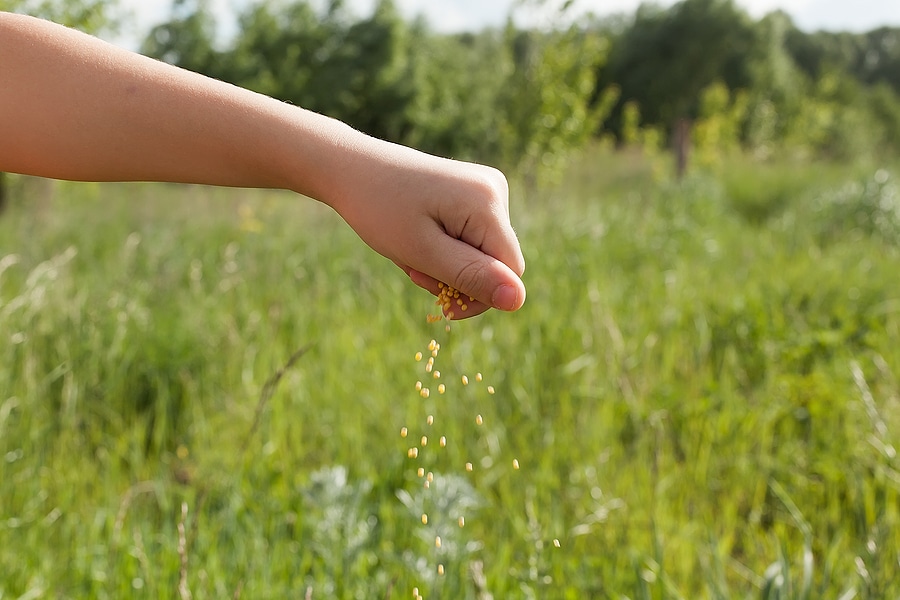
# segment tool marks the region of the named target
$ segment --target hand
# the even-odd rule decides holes
[[[478,315],[491,307],[512,312],[521,307],[525,299],[525,288],[521,279],[525,266],[523,255],[509,219],[507,180],[500,171],[489,167],[439,158],[397,145],[368,138],[361,151],[364,160],[344,171],[343,183],[336,198],[330,203],[367,244],[402,268],[414,283],[436,295],[439,291],[438,283],[443,282],[474,298],[465,310],[452,310],[455,319]]]

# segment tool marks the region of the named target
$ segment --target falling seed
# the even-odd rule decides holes
[[[417,381],[415,387],[416,391],[421,391],[423,385],[421,381]]]
[[[418,362],[422,360],[423,356],[422,352],[416,352],[415,356],[415,360]]]
[[[426,422],[429,426],[433,424],[434,419],[433,415],[428,415],[426,419]]]
[[[408,434],[408,432],[407,427],[402,427],[400,431],[400,435],[402,438],[406,438]]]
[[[439,379],[441,376],[441,375],[440,371],[434,371],[433,376],[435,379]]]
[[[461,515],[458,519],[458,524],[460,528],[464,527],[465,525],[465,518],[462,516]]]
[[[438,356],[439,351],[440,350],[436,349],[432,351],[432,358],[434,358]]]
[[[476,381],[481,382],[483,379],[482,373],[478,372],[475,377]]]
[[[418,454],[418,448],[414,447],[413,447],[408,450],[408,457],[411,458],[417,458]]]
[[[430,390],[427,388],[423,388],[420,392],[421,397],[427,399],[430,395]]]
[[[421,441],[421,446],[427,446],[428,440],[427,436],[422,436]]]
[[[433,369],[433,364],[434,363],[430,362],[426,365],[425,369],[427,373],[431,373]]]
[[[423,513],[421,517],[421,521],[423,525],[427,525],[428,522],[428,518],[427,514]]]
[[[487,389],[488,393],[493,395],[495,392],[495,390],[493,386],[488,386]]]
[[[433,482],[434,478],[434,476],[433,472],[428,472],[426,479],[429,482]]]
[[[419,467],[417,470],[417,476],[421,478],[422,477],[424,477],[425,472],[423,467]]]
[[[461,380],[463,385],[468,385],[468,378],[466,375],[462,375]]]
[[[471,462],[467,462],[465,465],[465,468],[467,472],[472,472],[473,468],[473,466]]]
[[[441,538],[440,536],[436,536],[435,539],[435,547],[437,548],[441,548],[442,544]]]
[[[514,469],[517,470],[519,469],[519,463],[517,459],[513,459],[512,464]]]
[[[448,334],[451,330],[451,327],[448,323],[445,327],[445,330]],[[464,311],[466,307],[463,307],[463,309]]]
[[[483,419],[481,415],[480,414],[476,416],[475,421],[476,425],[480,425],[479,426],[483,424]]]
[[[438,390],[439,394],[444,394],[446,390],[446,388],[444,384],[439,384],[438,386]]]
[[[444,565],[442,564],[438,564],[437,571],[439,575],[444,575]]]
[[[432,339],[429,343],[428,346],[428,350],[431,351],[435,350],[436,346],[437,348],[437,344],[436,340]]]
[[[442,447],[442,448],[446,446],[446,438],[445,436],[441,436],[439,442],[440,447]]]
[[[554,539],[553,542],[554,547],[559,548],[560,548],[561,544],[559,539]]]
[[[427,480],[425,480],[424,483],[424,487],[425,489],[429,489],[430,487],[430,482]]]

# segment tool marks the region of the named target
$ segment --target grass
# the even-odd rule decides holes
[[[454,326],[450,333],[424,319],[432,303],[325,208],[284,194],[157,185],[99,185],[16,182],[19,200],[0,225],[0,598],[230,597],[403,598],[417,585],[425,598],[879,598],[900,596],[900,472],[895,450],[900,417],[897,170],[822,165],[762,168],[736,162],[720,176],[697,174],[679,184],[656,180],[633,156],[584,156],[562,185],[512,205],[528,263],[528,303],[517,315],[489,314]],[[433,337],[440,341],[443,378],[481,371],[498,394],[457,386],[424,402],[413,387],[423,367],[412,359]],[[421,430],[429,412],[449,439],[444,453],[427,455],[436,484],[426,495],[399,429]]]

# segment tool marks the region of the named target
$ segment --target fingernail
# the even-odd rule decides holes
[[[518,308],[518,299],[519,293],[516,287],[509,285],[500,285],[495,291],[492,296],[492,305],[501,310],[511,311]]]

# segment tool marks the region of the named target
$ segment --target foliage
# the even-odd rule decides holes
[[[648,4],[642,5],[635,14],[633,23],[613,41],[608,63],[603,67],[599,80],[601,85],[617,85],[621,91],[619,110],[628,101],[637,101],[648,125],[661,125],[668,128],[679,118],[696,116],[699,109],[698,99],[701,91],[717,80],[723,80],[731,89],[749,86],[750,76],[744,59],[752,47],[754,32],[749,17],[730,0],[683,0],[667,10]],[[617,121],[615,117],[611,122],[615,131]]]
[[[123,16],[118,9],[117,2],[106,0],[0,0],[0,11],[14,12],[31,15],[47,19],[92,33],[98,33],[114,31],[121,23]]]

